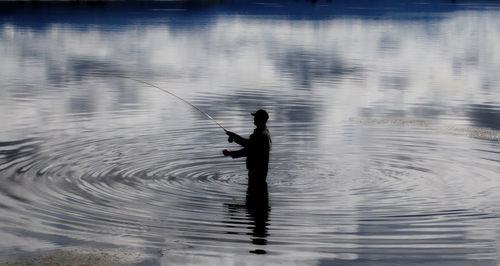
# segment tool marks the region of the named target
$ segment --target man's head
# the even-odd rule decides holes
[[[253,113],[251,113],[254,117],[254,123],[257,127],[261,126],[265,126],[267,121],[269,118],[268,112],[262,109],[259,109],[259,110]]]

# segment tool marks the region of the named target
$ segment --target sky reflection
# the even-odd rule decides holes
[[[7,24],[3,25],[1,45],[6,52],[3,57],[2,85],[15,93],[27,86],[39,86],[43,84],[58,86],[84,79],[86,75],[105,74],[132,75],[149,80],[167,80],[177,84],[190,83],[190,87],[200,93],[209,92],[213,93],[252,88],[279,91],[281,87],[314,90],[316,94],[327,94],[326,90],[334,90],[336,96],[348,89],[368,102],[355,104],[357,110],[370,108],[372,115],[390,107],[409,113],[414,106],[446,106],[449,112],[466,103],[471,104],[482,104],[498,97],[498,79],[496,74],[499,70],[498,47],[492,44],[499,42],[499,35],[495,28],[487,26],[496,23],[496,13],[469,13],[450,17],[437,23],[395,23],[391,21],[378,22],[356,19],[315,22],[305,21],[264,21],[222,16],[213,26],[202,32],[172,32],[169,28],[154,26],[142,32],[132,27],[116,32],[106,32],[98,29],[78,30],[62,25],[54,25],[42,31],[34,31]],[[43,86],[39,89],[27,89],[26,93],[31,94],[46,90]],[[356,116],[358,111],[354,110],[344,116]],[[393,90],[390,96],[379,92]],[[130,101],[134,96],[117,98]],[[29,79],[18,79],[21,75]]]

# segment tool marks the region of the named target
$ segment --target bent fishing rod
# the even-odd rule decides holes
[[[138,79],[127,76],[117,75],[112,75],[110,76],[117,77],[132,80],[136,82],[142,83],[160,90],[173,96],[180,100],[189,105],[195,109],[214,122],[222,129],[227,133],[229,131],[211,116],[190,102],[186,100],[172,92],[158,86],[152,83],[148,82]]]

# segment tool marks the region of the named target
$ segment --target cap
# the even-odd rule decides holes
[[[263,118],[266,122],[269,118],[269,116],[267,112],[268,111],[263,110],[264,109],[260,109],[255,112],[250,114],[258,118]]]

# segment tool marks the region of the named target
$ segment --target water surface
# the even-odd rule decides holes
[[[391,263],[495,264],[500,258],[500,79],[500,5],[493,1],[443,2],[379,1],[289,2],[228,2],[222,3],[207,2],[74,4],[3,4],[0,14],[0,223],[0,262],[30,252],[80,247],[119,248],[145,254],[150,263],[271,263],[304,264]],[[223,158],[222,148],[236,149],[217,125],[183,102],[159,90],[121,76],[126,76],[150,82],[181,96],[216,118],[227,128],[246,136],[253,131],[251,112],[263,107],[270,112],[269,128],[273,139],[268,185],[270,206],[254,210],[244,207],[247,178],[243,160]]]

